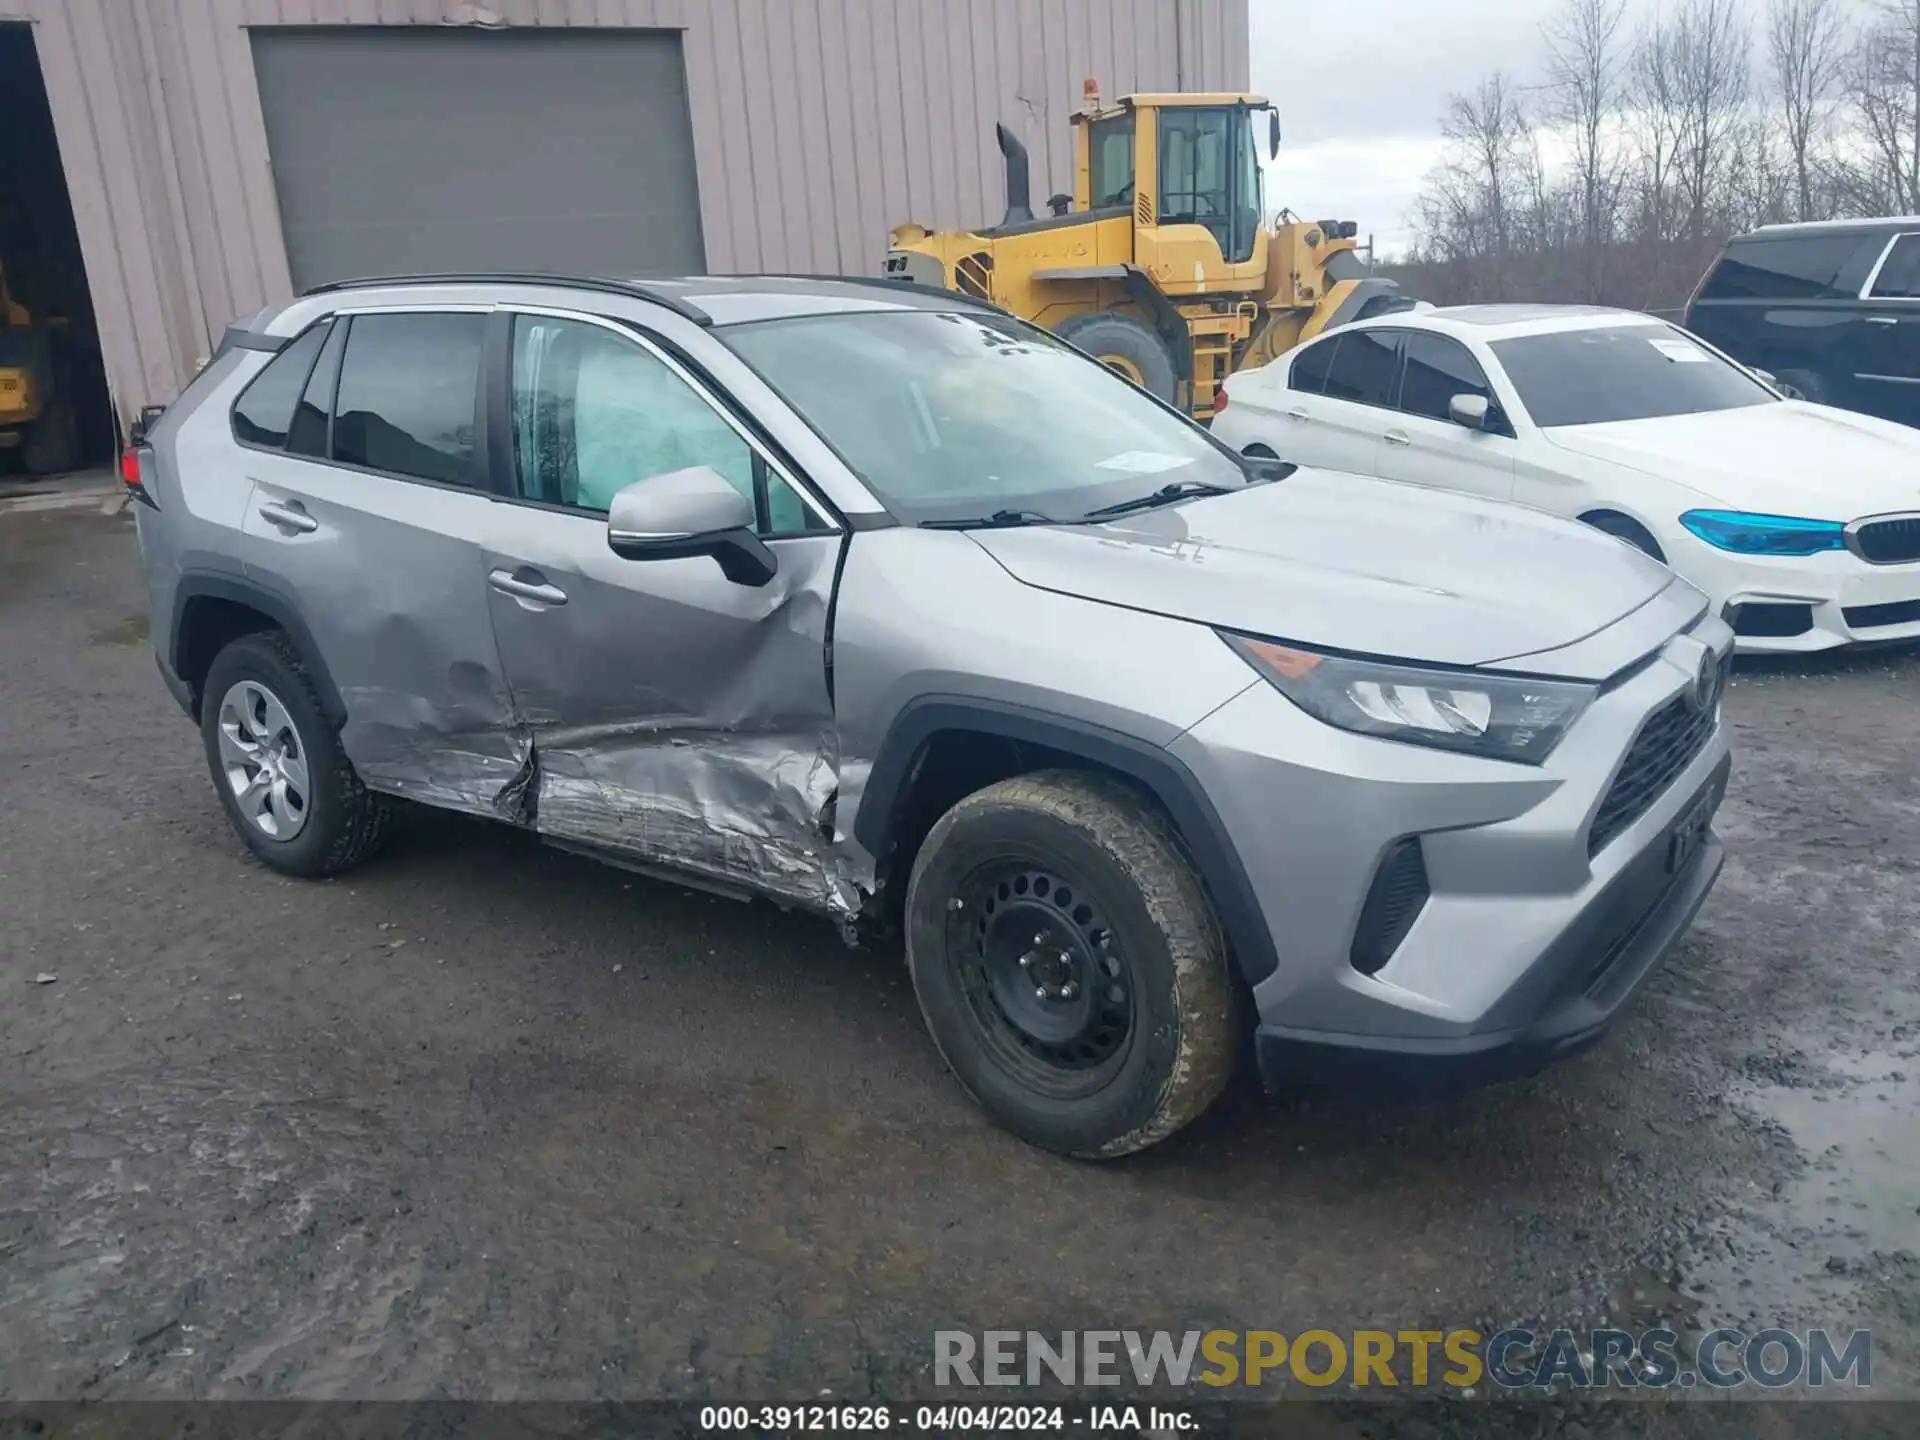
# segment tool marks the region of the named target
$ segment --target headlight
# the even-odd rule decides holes
[[[1701,509],[1682,513],[1679,520],[1688,531],[1716,548],[1742,554],[1801,556],[1845,548],[1844,526],[1841,522],[1737,511]]]
[[[1510,677],[1469,670],[1434,669],[1334,656],[1222,631],[1220,636],[1291,701],[1321,721],[1348,731],[1489,757],[1538,764],[1546,757],[1593,698],[1596,688],[1584,684]]]

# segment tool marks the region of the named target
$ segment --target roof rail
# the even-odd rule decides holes
[[[628,280],[534,272],[462,272],[373,276],[333,281],[313,286],[302,292],[302,297],[371,287],[450,283],[547,285],[567,288],[586,289],[644,299],[670,310],[699,325],[711,326],[712,316],[683,300],[651,287],[643,280]]]
[[[903,289],[930,296],[956,301],[978,308],[1007,314],[1001,307],[966,292],[900,278],[882,276],[785,273],[769,273],[762,278],[787,279],[854,284],[884,288]]]

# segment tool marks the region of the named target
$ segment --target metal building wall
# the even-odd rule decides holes
[[[682,30],[709,270],[873,273],[891,225],[909,219],[936,226],[988,223],[1002,212],[1001,163],[991,130],[998,119],[1022,134],[1034,158],[1034,204],[1071,185],[1067,121],[1090,74],[1108,97],[1131,90],[1240,90],[1248,86],[1248,0],[488,0],[0,0],[0,18],[33,21],[117,403],[123,411],[178,393],[228,321],[289,295],[290,284],[247,27],[291,25],[604,25]]]

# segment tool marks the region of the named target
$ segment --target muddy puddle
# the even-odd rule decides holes
[[[1920,1044],[1911,1040],[1882,1049],[1783,1064],[1773,1077],[1740,1082],[1727,1096],[1734,1109],[1801,1155],[1799,1173],[1771,1184],[1754,1181],[1721,1213],[1700,1217],[1688,1254],[1673,1275],[1634,1281],[1621,1308],[1644,1317],[1660,1316],[1695,1334],[1726,1326],[1753,1332],[1776,1325],[1802,1332],[1820,1326],[1841,1341],[1856,1328],[1874,1329],[1874,1391],[1920,1394],[1920,1368],[1905,1342],[1904,1326],[1875,1326],[1883,1297],[1920,1274]]]

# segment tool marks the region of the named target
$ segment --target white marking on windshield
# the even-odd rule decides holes
[[[1154,474],[1181,467],[1192,463],[1191,458],[1144,451],[1129,451],[1117,454],[1097,463],[1097,467],[1133,474]]]
[[[1664,337],[1648,338],[1648,343],[1671,361],[1682,363],[1706,363],[1710,358],[1706,352],[1686,341]]]

